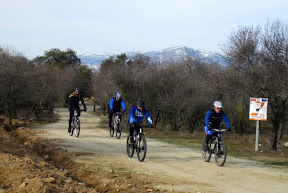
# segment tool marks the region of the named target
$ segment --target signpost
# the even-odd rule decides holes
[[[267,113],[268,99],[266,98],[250,98],[249,118],[249,120],[256,120],[256,132],[255,147],[255,151],[258,151],[258,147],[259,129],[259,121],[266,121],[267,119]]]

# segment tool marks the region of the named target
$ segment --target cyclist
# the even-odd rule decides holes
[[[128,117],[129,125],[130,139],[130,143],[134,143],[134,137],[133,139],[134,131],[139,132],[139,124],[142,123],[144,116],[145,115],[147,119],[148,123],[148,124],[152,124],[152,118],[149,113],[147,109],[145,107],[144,100],[142,99],[138,99],[137,104],[132,106],[129,112],[129,119]]]
[[[109,128],[112,128],[111,122],[112,120],[113,113],[119,112],[121,111],[121,107],[122,107],[124,114],[126,111],[126,107],[124,99],[123,100],[122,96],[120,92],[117,92],[115,97],[112,97],[109,103]]]
[[[83,108],[84,106],[84,111],[86,111],[87,110],[83,98],[80,94],[80,89],[78,88],[76,88],[74,92],[71,95],[70,93],[69,100],[69,109],[70,113],[69,124],[68,131],[70,134],[71,130],[71,125],[72,119],[74,115],[74,110],[78,111],[77,112],[77,116],[80,116],[80,112],[79,101],[81,101]]]
[[[222,121],[222,119],[225,123],[227,128],[227,131],[231,131],[231,127],[229,121],[229,120],[226,114],[222,109],[222,104],[220,101],[216,101],[213,103],[213,107],[206,113],[205,120],[205,131],[207,135],[205,141],[205,150],[209,149],[208,148],[208,145],[207,145],[210,139],[212,139],[212,135],[213,135],[212,129],[217,129],[219,128]],[[220,140],[221,138],[221,132],[220,134]]]

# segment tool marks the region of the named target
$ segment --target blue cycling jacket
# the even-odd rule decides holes
[[[144,116],[145,115],[147,119],[149,124],[152,124],[152,119],[147,109],[145,108],[141,109],[143,110],[138,109],[135,105],[133,106],[132,106],[129,112],[129,117],[128,119],[129,123],[142,123]]]
[[[121,98],[117,101],[114,97],[112,97],[109,103],[109,105],[110,109],[115,111],[116,112],[120,112],[120,111],[121,105],[124,112],[126,109],[126,107],[125,102],[123,98]]]
[[[222,119],[225,123],[227,128],[231,128],[228,117],[227,117],[226,113],[222,110],[221,109],[220,113],[216,113],[214,109],[212,109],[214,108],[210,109],[207,113],[205,117],[205,126],[211,126],[213,128],[219,128],[222,121]]]

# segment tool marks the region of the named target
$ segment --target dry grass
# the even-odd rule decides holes
[[[258,151],[255,151],[255,134],[249,134],[241,135],[233,133],[229,133],[225,132],[222,136],[228,147],[228,154],[229,156],[246,158],[266,164],[277,166],[288,166],[288,147],[283,146],[288,140],[288,136],[284,135],[282,140],[279,142],[277,147],[278,149],[277,151],[271,150],[272,142],[272,135],[268,133],[261,133],[259,137],[259,142]],[[144,134],[148,137],[175,144],[193,148],[200,149],[205,135],[204,130],[203,132],[197,131],[192,134],[184,132],[163,131],[156,129],[146,129]]]

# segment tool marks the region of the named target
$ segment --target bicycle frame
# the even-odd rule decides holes
[[[209,162],[211,158],[211,154],[214,154],[216,163],[219,166],[223,166],[226,160],[227,154],[227,147],[225,143],[224,143],[222,139],[221,134],[222,131],[226,131],[226,129],[212,129],[213,133],[212,138],[209,142],[208,147],[209,149],[207,150],[205,146],[205,139],[203,143],[203,148],[202,155],[205,162]],[[220,139],[221,137],[221,141]]]
[[[146,138],[145,137],[143,132],[143,128],[142,124],[139,124],[139,132],[137,132],[133,135],[134,141],[134,143],[132,144],[130,144],[130,135],[128,135],[127,140],[127,145],[126,143],[127,149],[127,154],[129,157],[133,157],[134,151],[135,149],[137,153],[137,157],[140,162],[143,162],[146,156],[147,148]]]
[[[113,125],[114,126],[110,127],[110,137],[113,137],[114,136],[114,132],[116,132],[116,138],[119,139],[120,139],[121,135],[121,117],[122,113],[120,112],[115,112],[115,115],[113,119]]]
[[[121,112],[117,112],[115,113],[114,124],[116,125],[120,123],[121,121]]]
[[[78,117],[78,113],[76,109],[74,109],[74,114],[72,118],[72,126],[70,134],[71,137],[75,131],[75,137],[79,137],[80,133],[80,118],[79,120],[80,114]],[[83,111],[85,110],[81,110],[80,108],[80,112]]]

